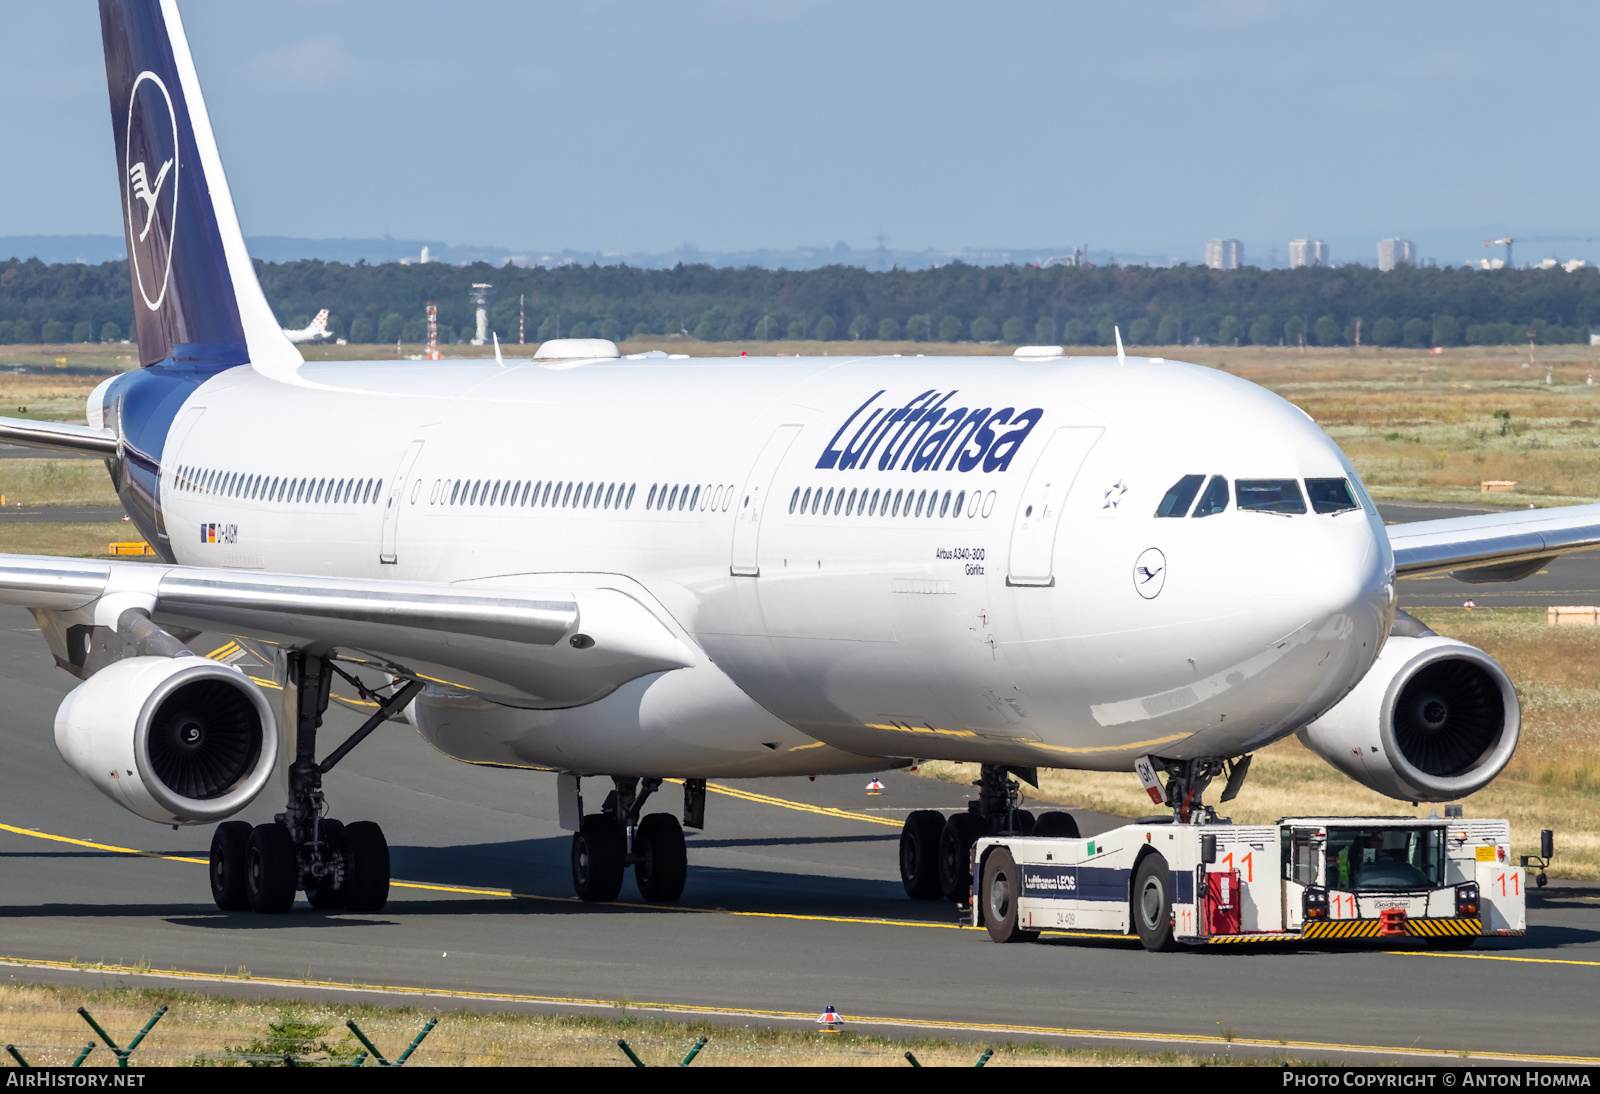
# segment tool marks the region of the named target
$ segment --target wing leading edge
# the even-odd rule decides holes
[[[1448,573],[1459,579],[1477,583],[1519,580],[1533,573],[1559,554],[1600,548],[1600,503],[1549,509],[1519,511],[1392,525],[1387,529],[1398,576],[1409,577]]]
[[[81,665],[82,628],[113,628],[127,608],[143,608],[162,626],[234,634],[292,647],[359,652],[407,673],[515,705],[558,708],[592,702],[639,676],[694,665],[700,658],[659,609],[623,580],[597,585],[592,575],[533,575],[465,585],[334,578],[49,557],[0,555],[0,601],[34,609],[59,660]],[[562,588],[565,577],[590,587]]]

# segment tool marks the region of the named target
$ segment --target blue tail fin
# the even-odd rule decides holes
[[[291,371],[301,363],[300,355],[284,337],[263,296],[246,251],[175,0],[99,0],[113,128],[115,135],[141,363],[147,366],[169,360],[207,370],[250,363],[267,372]]]

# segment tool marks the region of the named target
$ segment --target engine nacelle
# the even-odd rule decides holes
[[[171,824],[199,824],[219,821],[241,810],[259,794],[273,773],[278,751],[277,722],[262,690],[237,670],[200,657],[137,656],[106,666],[72,691],[58,709],[54,728],[58,751],[70,767],[116,803],[149,820]]]
[[[1428,632],[1420,637],[1391,635],[1376,662],[1355,689],[1322,717],[1299,731],[1300,740],[1334,766],[1367,787],[1399,800],[1441,802],[1469,796],[1492,781],[1510,760],[1520,734],[1520,706],[1512,681],[1493,658],[1475,647]]]

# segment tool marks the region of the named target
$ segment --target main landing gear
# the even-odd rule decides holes
[[[614,786],[598,813],[583,816],[579,830],[572,835],[571,864],[574,891],[585,902],[611,902],[619,896],[626,867],[632,864],[638,889],[645,901],[663,903],[676,901],[681,896],[687,877],[687,854],[683,827],[675,816],[666,812],[639,816],[647,799],[663,784],[660,778],[612,777]],[[703,823],[705,780],[685,780],[685,822],[698,828]]]
[[[913,811],[906,819],[900,841],[900,862],[903,885],[911,899],[944,899],[965,905],[971,897],[971,850],[979,837],[1003,834],[1078,837],[1077,821],[1067,812],[1048,812],[1037,818],[1027,810],[1019,809],[1019,783],[1011,776],[1015,774],[1037,787],[1037,769],[985,763],[974,786],[978,788],[978,799],[969,803],[967,811],[949,816],[930,810]]]
[[[230,821],[217,826],[210,851],[210,878],[213,897],[220,910],[281,914],[292,908],[297,891],[303,891],[312,907],[324,910],[344,909],[364,913],[380,911],[386,903],[390,877],[389,849],[381,828],[370,820],[345,824],[327,816],[321,778],[382,722],[404,708],[422,687],[421,681],[405,681],[389,697],[374,695],[324,657],[296,651],[288,656],[287,685],[296,688],[296,752],[288,772],[289,790],[287,808],[270,823],[253,827],[242,821]],[[327,708],[333,675],[344,676],[364,694],[378,700],[379,708],[351,737],[319,764],[315,759],[317,733]]]

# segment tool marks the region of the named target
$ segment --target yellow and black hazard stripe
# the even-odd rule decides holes
[[[1375,938],[1380,936],[1380,922],[1375,919],[1353,919],[1349,920],[1325,920],[1306,923],[1302,931],[1302,938],[1315,939]]]
[[[1419,919],[1406,921],[1407,935],[1430,937],[1481,935],[1482,931],[1480,920],[1464,917],[1451,919]]]
[[[1271,932],[1269,933],[1247,933],[1232,935],[1217,935],[1209,937],[1206,941],[1211,944],[1228,943],[1251,943],[1297,941],[1300,935],[1281,932]]]

